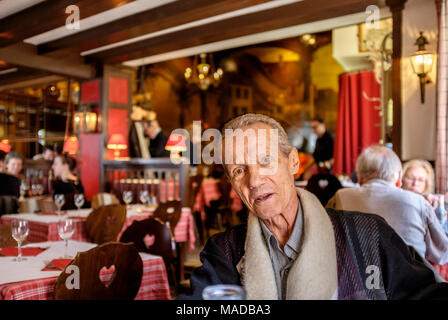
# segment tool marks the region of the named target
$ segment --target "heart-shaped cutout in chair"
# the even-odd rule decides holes
[[[109,287],[114,280],[115,279],[116,271],[115,265],[111,265],[110,267],[103,266],[100,270],[99,273],[99,278],[103,285],[107,288]]]
[[[322,179],[324,180],[320,180],[319,179],[318,184],[321,189],[323,189],[327,187],[329,183],[328,180],[326,180]]]
[[[155,235],[151,234],[150,236],[150,234],[146,234],[144,238],[143,239],[145,245],[148,250],[155,242]]]

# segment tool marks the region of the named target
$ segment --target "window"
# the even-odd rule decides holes
[[[236,89],[236,98],[241,98],[241,90],[238,86]]]

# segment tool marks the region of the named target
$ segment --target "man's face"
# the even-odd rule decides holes
[[[148,124],[145,124],[144,129],[146,135],[153,139],[158,128],[157,122],[156,124],[155,121],[153,121]]]
[[[47,149],[43,152],[42,157],[43,155],[43,159],[48,160],[54,160],[54,152],[52,150],[48,149]]]
[[[268,125],[263,123],[257,123],[241,128],[241,131],[233,136],[226,136],[224,140],[224,162],[233,187],[250,211],[261,219],[268,219],[284,212],[294,201],[294,197],[297,197],[294,184],[294,173],[298,171],[299,165],[297,150],[293,148],[289,155],[285,156],[278,148],[277,142],[271,146],[272,132],[273,129]],[[238,143],[237,140],[252,130],[255,135],[256,140],[244,143]],[[230,151],[234,151],[232,154],[230,159]],[[233,145],[229,140],[231,139],[233,140]],[[262,138],[266,136],[266,141]]]
[[[17,176],[19,175],[22,169],[23,164],[22,159],[18,158],[13,158],[9,160],[6,166],[7,172],[12,175]]]
[[[312,129],[315,134],[319,137],[320,137],[324,134],[326,129],[324,124],[319,122],[320,121],[312,121],[311,126]]]

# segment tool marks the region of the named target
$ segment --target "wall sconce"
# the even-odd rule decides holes
[[[431,72],[434,60],[434,55],[426,50],[425,45],[429,44],[427,38],[423,36],[423,32],[420,32],[420,36],[417,39],[415,45],[417,45],[418,49],[415,54],[411,56],[411,63],[413,70],[418,76],[420,81],[421,103],[423,104],[425,100],[425,85],[431,82],[427,75]]]
[[[96,132],[97,126],[97,114],[94,112],[81,111],[79,112],[75,112],[73,116],[73,128],[75,133],[81,133],[88,132],[86,133],[92,132]]]

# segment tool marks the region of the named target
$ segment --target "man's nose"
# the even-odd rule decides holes
[[[249,165],[248,171],[249,181],[249,188],[251,188],[251,189],[259,187],[263,182],[263,176],[264,175],[260,174],[260,168],[256,165]]]

